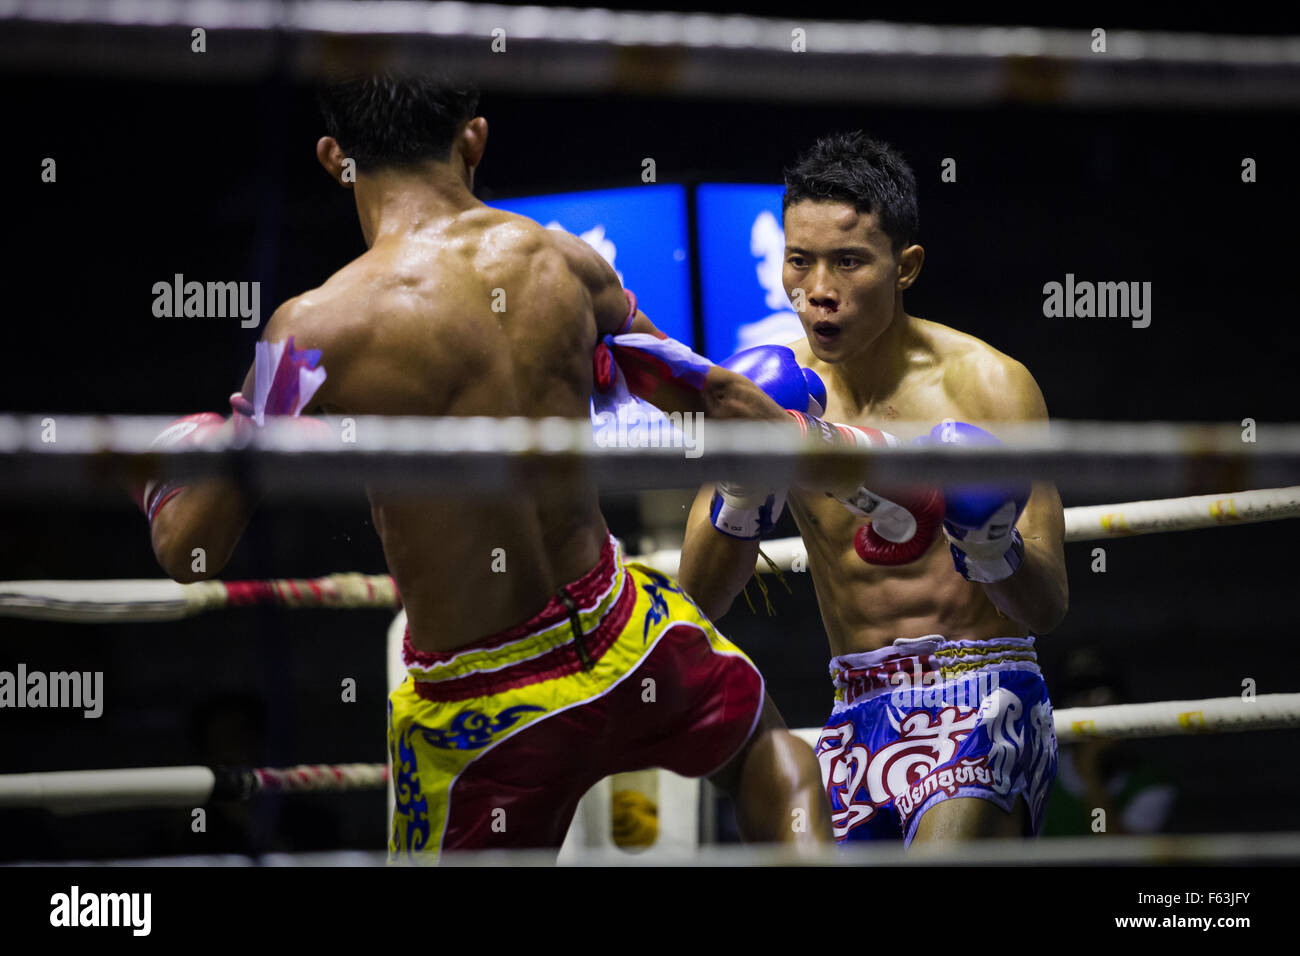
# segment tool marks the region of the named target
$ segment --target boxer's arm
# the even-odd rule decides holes
[[[223,571],[247,526],[258,500],[251,491],[228,479],[195,480],[183,486],[156,514],[151,524],[151,542],[157,560],[165,573],[177,582],[188,583],[216,577]],[[297,300],[291,300],[275,311],[264,330],[263,339],[270,342],[280,341],[295,333],[301,322],[295,322]],[[253,398],[254,370],[250,367],[240,392],[251,402]],[[231,416],[222,427],[218,437],[228,440],[233,436],[234,420]]]
[[[715,486],[710,484],[701,488],[690,511],[677,576],[678,582],[710,619],[715,620],[725,615],[754,572],[760,545],[760,539],[744,540],[724,534],[713,525],[710,515]]]
[[[1054,484],[1034,481],[1030,498],[1016,526],[1023,538],[1025,549],[1024,561],[1016,572],[1001,582],[982,585],[989,598],[1002,613],[1026,626],[1033,634],[1047,634],[1062,622],[1068,608],[1068,584],[1064,554],[1064,514],[1059,494]],[[997,364],[980,369],[975,378],[984,401],[983,416],[991,422],[1004,421],[1041,423],[1045,430],[1048,420],[1048,412],[1040,389],[1028,370],[1018,362],[1003,358]]]
[[[706,372],[702,389],[696,390],[669,381],[662,384],[645,399],[666,413],[703,413],[707,418],[726,419],[766,420],[788,423],[789,418],[784,409],[745,376],[715,364]],[[664,337],[638,309],[628,330]]]
[[[159,510],[151,526],[151,544],[162,570],[175,581],[189,583],[217,576],[227,564],[251,517],[256,501],[250,494],[228,479],[198,480],[184,487]],[[230,434],[231,422],[222,427],[227,438]]]
[[[1047,634],[1061,624],[1068,608],[1068,583],[1063,554],[1064,522],[1062,504],[1055,485],[1043,482],[1034,482],[1031,497],[1016,527],[1021,533],[1025,548],[1025,561],[1015,574],[1001,582],[982,585],[990,599],[1001,612],[1025,625],[1036,635]]]
[[[784,410],[744,376],[716,365],[707,372],[702,389],[697,390],[667,381],[645,399],[666,413],[704,413],[707,417],[788,421]],[[554,235],[571,267],[588,288],[599,336],[627,333],[644,333],[660,338],[667,338],[639,308],[628,321],[628,301],[618,276],[605,260],[580,238],[556,231]]]

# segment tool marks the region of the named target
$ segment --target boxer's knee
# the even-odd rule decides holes
[[[776,707],[768,697],[753,734],[736,757],[709,779],[733,799],[742,838],[754,842],[801,842],[805,840],[829,841],[831,837],[829,814],[817,760],[811,747],[790,732]]]
[[[930,807],[919,819],[912,843],[982,839],[1017,838],[1029,835],[1031,831],[1027,805],[1022,796],[1017,796],[1011,812],[1004,811],[993,801],[976,797],[958,797],[944,800]]]

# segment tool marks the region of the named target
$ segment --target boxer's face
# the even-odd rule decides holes
[[[869,347],[887,327],[893,318],[900,277],[899,261],[893,252],[889,237],[880,229],[875,212],[864,216],[845,203],[805,201],[787,207],[784,218],[786,248],[783,270],[783,285],[799,314],[813,352],[823,362],[845,361]],[[803,309],[800,305],[798,290],[802,290]]]

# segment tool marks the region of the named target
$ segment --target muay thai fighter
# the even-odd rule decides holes
[[[864,489],[837,498],[792,489],[788,501],[802,536],[829,643],[835,702],[817,747],[837,839],[945,839],[1036,833],[1055,769],[1056,747],[1050,702],[1036,662],[1033,637],[1055,629],[1067,609],[1062,507],[1054,486],[1038,483],[1007,488]],[[827,386],[826,418],[839,427],[805,419],[811,429],[862,444],[916,440],[959,444],[997,440],[968,421],[1047,422],[1041,390],[1025,366],[969,334],[907,314],[902,299],[921,271],[915,176],[900,155],[886,145],[855,133],[823,138],[786,171],[784,285],[800,312],[807,339],[791,346],[799,362],[819,374]],[[721,618],[754,570],[760,535],[773,520],[740,531],[734,513],[766,501],[779,508],[781,493],[772,489],[729,489],[702,488],[691,514],[678,579],[711,618]],[[902,431],[905,422],[938,423],[916,435]]]
[[[432,863],[443,850],[560,846],[580,796],[605,775],[656,766],[713,780],[736,801],[743,836],[756,841],[830,840],[828,813],[812,749],[787,732],[753,663],[717,631],[671,578],[624,559],[605,525],[592,483],[567,477],[521,486],[506,496],[370,494],[375,525],[409,617],[404,656],[410,675],[389,698],[389,735],[397,800],[390,856]],[[272,315],[231,420],[203,414],[177,424],[165,442],[201,442],[258,426],[268,414],[587,417],[594,389],[627,389],[669,411],[789,421],[785,411],[740,374],[704,362],[656,333],[605,261],[581,240],[485,205],[472,195],[473,173],[483,158],[488,129],[472,91],[419,77],[362,77],[332,85],[321,98],[328,134],[317,143],[317,158],[334,179],[353,192],[367,251],[317,288],[285,303]],[[217,575],[228,560],[254,507],[244,489],[216,480],[150,488],[143,497],[156,555],[167,573],[181,582]],[[634,353],[637,335],[662,344],[662,355],[624,372],[611,360]],[[807,386],[787,399],[794,410],[813,408]],[[205,572],[191,570],[195,547],[208,555]]]

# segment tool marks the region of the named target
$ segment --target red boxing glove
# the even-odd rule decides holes
[[[866,562],[877,565],[894,566],[910,563],[920,558],[929,548],[942,524],[945,504],[940,488],[905,489],[889,490],[889,498],[873,494],[863,486],[855,495],[843,503],[853,512],[870,516],[871,522],[859,528],[854,537],[855,552]],[[864,502],[872,507],[872,511],[859,510]]]
[[[920,558],[929,548],[942,525],[945,503],[940,488],[888,489],[886,497],[861,486],[845,499],[827,492],[854,514],[869,519],[869,523],[859,528],[854,537],[855,552],[866,562],[877,565],[894,566],[910,563]],[[831,423],[795,412],[790,412],[806,434],[816,435],[828,444],[867,447],[897,446],[901,443],[896,437],[882,430]]]
[[[154,439],[150,447],[169,448],[201,445],[210,440],[225,426],[225,420],[219,414],[210,412],[189,415],[175,421]],[[133,490],[134,499],[151,524],[161,507],[178,494],[187,483],[182,480],[152,481]]]

